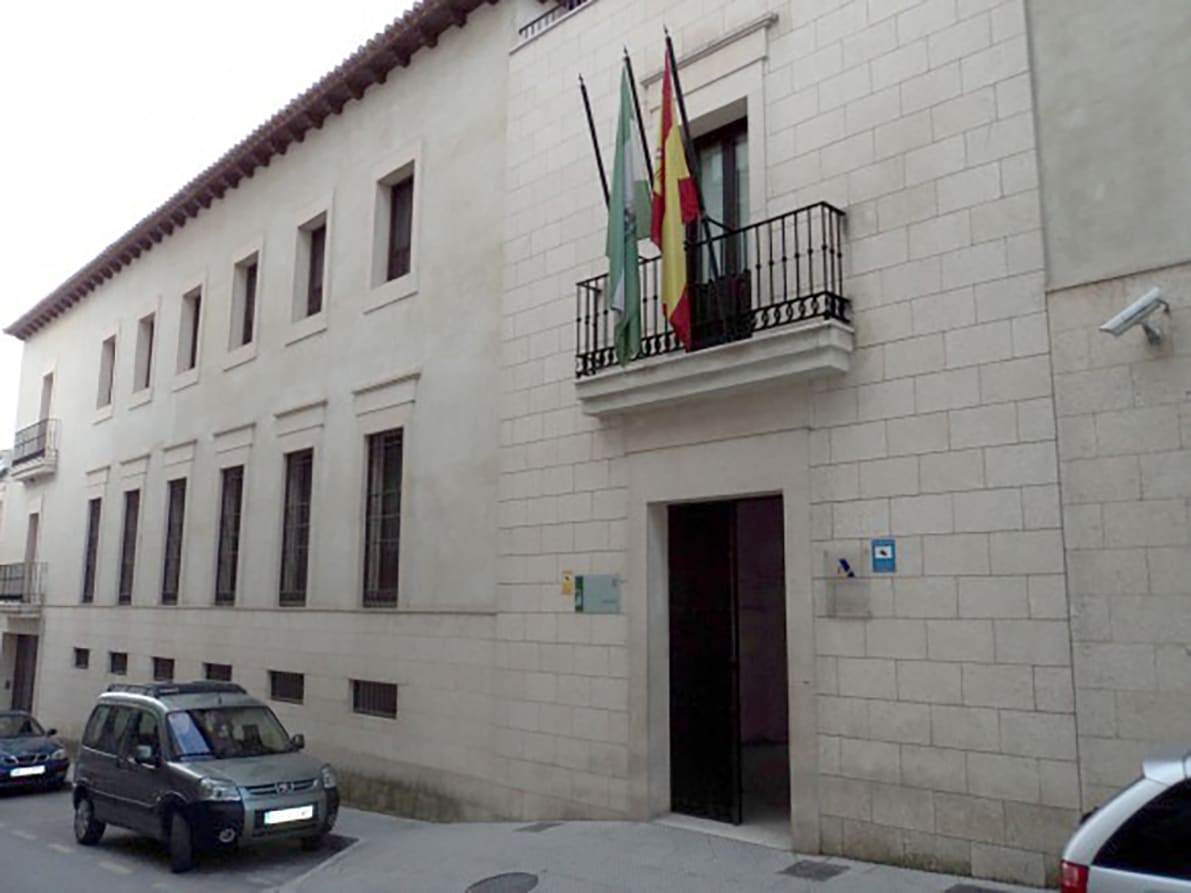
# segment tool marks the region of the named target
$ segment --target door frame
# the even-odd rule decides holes
[[[779,495],[783,501],[789,714],[789,755],[791,802],[791,846],[800,851],[817,852],[820,846],[813,592],[809,474],[810,438],[806,428],[678,446],[656,447],[629,454],[628,569],[625,590],[629,648],[629,736],[630,810],[643,819],[670,813],[668,506],[673,503]]]

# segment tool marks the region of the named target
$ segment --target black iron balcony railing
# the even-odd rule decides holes
[[[12,452],[11,465],[15,469],[23,464],[52,456],[56,450],[58,427],[58,419],[43,419],[16,432]]]
[[[723,231],[687,243],[688,271],[688,298],[691,304],[692,351],[752,337],[754,332],[819,319],[849,322],[850,302],[842,295],[843,269],[842,238],[844,211],[822,202],[738,229]],[[606,273],[577,283],[576,378],[591,376],[616,363],[614,340],[615,317],[604,300],[608,282]],[[641,311],[642,337],[640,349],[630,361],[684,350],[665,317],[661,300],[661,269],[660,256],[641,261]]]
[[[575,9],[586,4],[590,0],[558,0],[556,5],[517,30],[521,40],[526,40],[543,31],[556,21]]]
[[[44,585],[46,574],[46,563],[14,563],[0,565],[0,606],[15,604],[40,604],[44,592]]]

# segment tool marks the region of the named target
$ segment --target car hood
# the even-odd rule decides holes
[[[49,755],[62,746],[53,739],[42,736],[28,736],[13,738],[0,738],[0,757],[44,754]]]
[[[262,756],[206,760],[188,762],[184,764],[189,770],[200,776],[222,779],[243,787],[271,784],[284,781],[296,781],[317,778],[323,761],[301,752]]]

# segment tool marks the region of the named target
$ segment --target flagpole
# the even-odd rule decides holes
[[[597,165],[599,171],[606,207],[610,201],[609,187],[596,132],[589,96],[583,77],[579,75],[579,84],[585,109]]]
[[[643,119],[637,88],[637,84],[627,47],[624,47],[624,61],[627,69],[631,87],[637,125],[649,183],[651,190],[653,186],[654,176]]]
[[[667,52],[683,129],[683,145],[687,160],[687,165],[694,183],[699,205],[699,213],[708,247],[708,254],[711,267],[713,288],[719,279],[719,273],[710,226],[705,211],[705,205],[698,168],[698,159],[694,151],[690,138],[690,128],[673,45],[668,29],[664,27]]]

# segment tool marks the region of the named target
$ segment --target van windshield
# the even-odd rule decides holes
[[[220,759],[258,756],[290,752],[294,749],[289,736],[272,711],[263,706],[220,707],[171,712],[166,716],[177,759]]]

